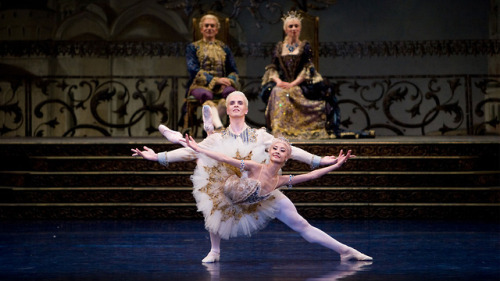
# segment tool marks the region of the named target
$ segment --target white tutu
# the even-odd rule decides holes
[[[231,176],[236,174],[241,177],[239,168],[214,160],[201,153],[198,156],[197,166],[191,178],[194,185],[193,195],[196,201],[198,211],[202,212],[204,216],[206,229],[212,233],[217,234],[223,239],[227,239],[238,236],[250,236],[255,232],[265,227],[270,220],[274,219],[278,210],[275,204],[280,197],[284,195],[278,190],[274,190],[268,198],[255,204],[233,204],[231,200],[224,193],[224,188],[225,180]],[[231,137],[224,137],[220,134],[213,134],[206,139],[203,143],[205,147],[210,150],[220,152],[226,155],[239,159],[250,159],[259,163],[263,163],[267,160],[268,155],[262,142],[244,143],[239,138],[235,139]]]

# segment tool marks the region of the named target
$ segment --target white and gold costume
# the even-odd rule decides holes
[[[242,177],[240,169],[224,163],[219,162],[201,153],[197,154],[189,148],[182,148],[172,151],[158,154],[160,163],[166,165],[170,162],[188,161],[198,159],[197,166],[192,177],[194,187],[193,193],[198,209],[204,216],[206,229],[212,233],[217,234],[224,239],[243,235],[248,236],[265,227],[270,220],[274,219],[277,211],[276,201],[285,196],[279,190],[275,190],[268,195],[264,196],[255,202],[234,202],[228,192],[224,192],[225,185],[229,184],[234,188],[238,188],[242,191],[248,188],[252,190],[260,186],[260,182],[246,178],[245,172]],[[274,137],[263,129],[253,129],[248,127],[239,135],[235,135],[228,128],[219,133],[214,133],[201,142],[199,146],[209,150],[216,151],[237,159],[252,160],[259,163],[264,163],[269,160],[266,150],[271,144]],[[313,167],[317,167],[321,158],[296,147],[292,147],[292,159],[307,163]],[[240,179],[235,178],[236,174]],[[233,182],[228,183],[228,179]]]

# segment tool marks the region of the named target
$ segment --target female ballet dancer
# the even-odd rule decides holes
[[[264,217],[272,218],[274,213],[278,218],[303,236],[308,242],[320,244],[333,250],[339,254],[342,261],[354,259],[359,260],[372,260],[372,258],[358,251],[339,242],[322,231],[312,226],[302,217],[298,213],[292,202],[277,189],[285,185],[289,188],[296,184],[318,178],[341,167],[351,156],[351,150],[345,156],[341,150],[335,164],[303,174],[295,176],[286,176],[280,174],[281,169],[291,155],[291,146],[285,138],[275,138],[268,149],[269,159],[267,163],[260,163],[251,160],[237,159],[218,152],[200,147],[191,136],[186,135],[185,139],[181,141],[198,153],[209,157],[216,161],[228,164],[239,169],[240,174],[228,175],[222,188],[212,190],[210,205],[217,205],[217,209],[222,209],[231,213],[236,205],[257,206],[264,213]],[[226,239],[237,236],[241,234],[248,235],[266,226],[267,221],[255,220],[255,212],[253,213],[239,213],[240,217],[222,221],[223,216],[212,216],[206,217],[206,225],[212,227],[210,231]],[[204,262],[214,262],[219,260],[220,254],[212,249]],[[271,197],[276,197],[276,202],[267,206],[261,204]],[[205,177],[192,177],[196,189],[199,185],[195,182]],[[245,216],[251,216],[252,220],[245,220]],[[247,222],[253,222],[258,225],[247,225]]]

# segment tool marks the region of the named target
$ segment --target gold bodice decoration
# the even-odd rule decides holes
[[[216,77],[224,77],[224,66],[226,58],[226,54],[223,48],[224,45],[221,41],[217,40],[213,42],[207,42],[203,40],[200,40],[193,43],[195,45],[197,52],[197,56],[200,63],[200,68],[212,75]]]

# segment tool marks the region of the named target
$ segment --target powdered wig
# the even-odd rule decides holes
[[[291,11],[282,17],[283,25],[283,29],[285,32],[289,21],[294,20],[298,20],[299,22],[300,27],[302,23],[302,17],[298,12],[294,11]]]
[[[216,25],[217,29],[220,29],[220,22],[217,16],[215,16],[211,14],[205,14],[200,20],[199,24],[199,28],[201,29],[205,20],[208,19],[212,19],[216,21]]]

